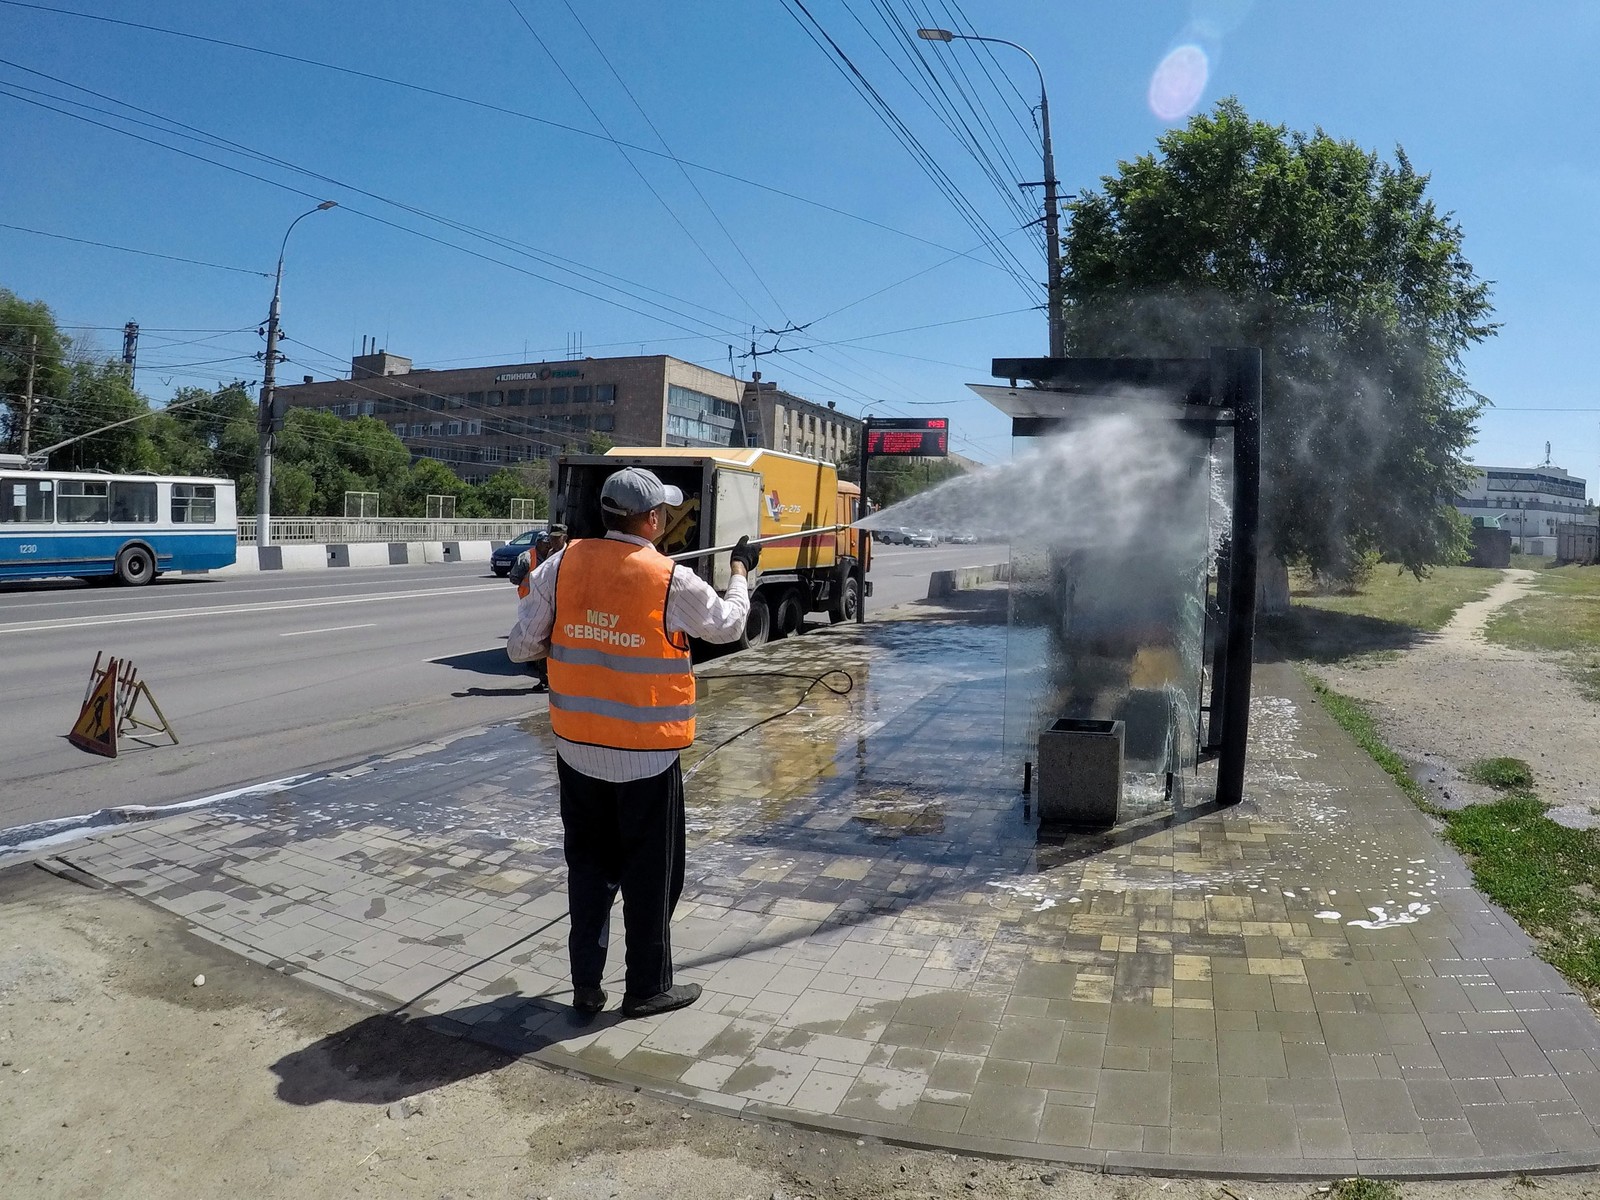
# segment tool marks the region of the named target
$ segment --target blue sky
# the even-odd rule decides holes
[[[991,460],[1009,455],[1005,423],[963,386],[986,381],[991,357],[1043,353],[1042,252],[1003,193],[1041,176],[1030,104],[1038,86],[1027,60],[1005,47],[893,43],[880,13],[1019,41],[1039,59],[1049,88],[1058,173],[1069,192],[1093,185],[1176,123],[1151,111],[1151,75],[1175,46],[1201,45],[1209,66],[1196,106],[1235,94],[1254,117],[1345,137],[1387,154],[1401,144],[1466,230],[1466,255],[1493,285],[1502,334],[1470,355],[1469,376],[1497,404],[1480,423],[1479,461],[1538,463],[1549,440],[1555,462],[1593,480],[1600,472],[1600,398],[1589,366],[1600,252],[1599,84],[1600,6],[1578,0],[1522,5],[1461,0],[1141,0],[988,0],[805,0],[805,4],[952,180],[982,221],[975,233],[800,27],[796,0],[699,0],[695,5],[572,0],[391,0],[386,4],[76,1],[80,10],[353,68],[515,111],[508,113],[213,43],[0,3],[0,223],[269,273],[288,222],[326,196],[342,206],[302,221],[289,244],[283,299],[288,379],[337,374],[365,334],[426,366],[562,358],[573,334],[588,354],[665,353],[724,369],[750,348],[750,331],[807,325],[754,365],[787,388],[854,413],[949,415],[960,451]],[[270,278],[105,250],[0,227],[0,282],[115,351],[124,320],[141,322],[139,387],[160,399],[179,386],[260,375],[252,356],[272,291]],[[964,71],[996,147],[1003,188],[988,180],[900,71],[922,80],[930,72]],[[19,100],[43,92],[151,122],[176,121],[237,146],[211,149],[83,108],[72,111],[251,172],[252,179]],[[982,241],[997,234],[1015,255],[1021,280],[997,268]],[[338,180],[328,184],[240,154],[236,147]],[[600,131],[695,163],[618,150]],[[457,223],[453,228],[386,204],[395,201]]]

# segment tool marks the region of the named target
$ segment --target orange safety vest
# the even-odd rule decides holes
[[[666,605],[675,564],[653,548],[613,539],[587,539],[568,544],[557,569],[555,611],[548,658],[551,724],[557,736],[572,742],[635,751],[682,750],[694,741],[696,689],[687,637],[666,630]]]

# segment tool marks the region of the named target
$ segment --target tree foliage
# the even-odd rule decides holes
[[[1127,163],[1072,206],[1072,224],[1064,243],[1064,317],[1072,355],[1204,356],[1212,345],[1257,345],[1265,352],[1263,520],[1274,550],[1335,574],[1373,550],[1418,572],[1433,562],[1459,561],[1465,536],[1450,503],[1467,481],[1465,457],[1486,399],[1470,388],[1461,363],[1465,349],[1494,333],[1488,288],[1463,255],[1461,227],[1427,196],[1428,181],[1398,147],[1393,162],[1318,130],[1309,135],[1253,120],[1231,99],[1159,139],[1157,152]]]
[[[215,476],[236,481],[240,513],[253,512],[256,500],[257,403],[248,384],[240,380],[213,388],[182,388],[159,410],[133,388],[124,365],[66,337],[43,301],[26,301],[0,287],[0,397],[11,403],[0,405],[0,448],[21,450],[21,402],[30,355],[34,365],[34,404],[29,448],[36,451],[77,438],[48,457],[53,468]],[[325,411],[291,408],[277,437],[273,471],[272,512],[286,516],[342,516],[346,491],[377,492],[382,516],[422,517],[428,494],[455,495],[457,517],[508,519],[513,499],[532,498],[541,516],[547,508],[548,468],[542,461],[502,469],[480,485],[471,485],[432,458],[412,459],[409,449],[384,423],[367,417],[345,421]],[[591,433],[589,452],[610,448],[609,438]]]

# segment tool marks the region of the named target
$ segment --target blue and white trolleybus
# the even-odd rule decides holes
[[[0,581],[47,577],[113,577],[123,585],[142,585],[166,571],[191,571],[218,568],[235,563],[238,534],[234,482],[225,479],[148,475],[121,475],[29,469],[0,462]]]

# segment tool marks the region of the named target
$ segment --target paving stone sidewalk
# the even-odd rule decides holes
[[[1600,1165],[1600,1022],[1510,920],[1487,903],[1420,815],[1326,717],[1288,667],[1258,669],[1248,801],[1230,812],[1191,807],[1110,836],[1042,845],[999,745],[1005,628],[938,619],[838,627],[705,667],[699,744],[689,755],[690,875],[672,929],[680,977],[705,985],[699,1005],[663,1018],[576,1024],[568,1006],[566,906],[551,741],[543,715],[308,780],[292,788],[104,836],[62,858],[186,918],[201,935],[307,981],[554,1064],[726,1109],[948,1149],[1047,1158],[1118,1169],[1281,1175],[1476,1174]],[[802,679],[837,666],[854,678],[847,696],[810,688]]]

